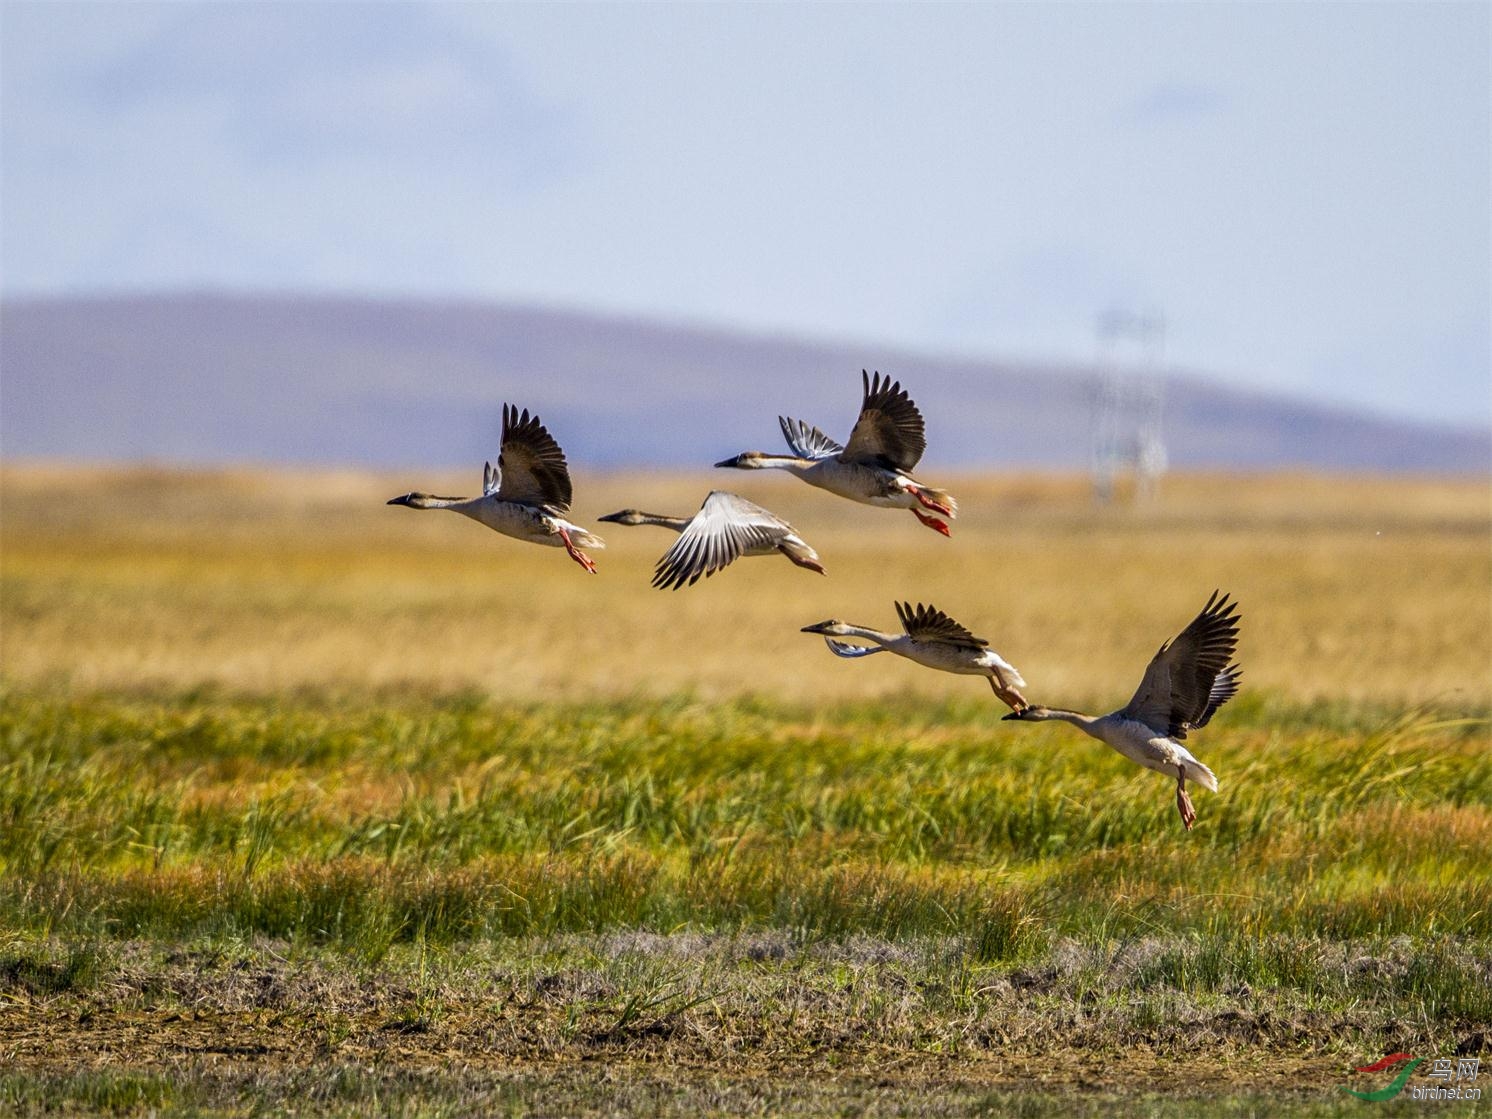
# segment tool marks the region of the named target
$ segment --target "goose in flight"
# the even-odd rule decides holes
[[[904,630],[903,634],[891,634],[833,619],[803,627],[802,632],[823,635],[830,650],[840,657],[858,658],[889,650],[930,668],[960,674],[981,675],[987,677],[996,696],[1018,713],[1026,707],[1026,701],[1017,688],[1026,684],[1018,671],[989,647],[987,642],[931,605],[896,603],[896,609]],[[836,641],[833,637],[850,637],[874,643],[870,645],[854,645]]]
[[[1068,722],[1142,766],[1177,778],[1176,804],[1185,828],[1190,831],[1197,816],[1185,786],[1188,778],[1214,792],[1218,788],[1215,775],[1182,745],[1189,731],[1205,726],[1219,707],[1237,694],[1242,669],[1233,662],[1240,620],[1236,603],[1215,591],[1202,611],[1174,640],[1164,643],[1150,662],[1137,691],[1125,707],[1106,715],[1096,716],[1036,705],[1003,716],[1008,720],[1033,721],[1058,720]]]
[[[862,369],[864,395],[860,414],[846,445],[840,445],[818,428],[780,415],[779,422],[793,455],[748,451],[714,464],[727,469],[786,469],[810,484],[860,503],[911,510],[923,524],[946,536],[951,534],[946,521],[922,511],[919,506],[951,519],[956,516],[956,502],[949,493],[920,484],[909,474],[925,452],[924,418],[899,383],[876,373],[874,379]]]
[[[678,518],[627,509],[598,518],[602,521],[630,525],[654,524],[680,533],[680,539],[657,561],[652,586],[677,589],[714,574],[740,557],[780,553],[799,566],[825,574],[816,552],[799,536],[790,524],[763,508],[730,492],[712,491],[692,518]]]
[[[603,540],[565,518],[571,504],[572,488],[564,453],[537,416],[504,404],[501,446],[497,466],[485,463],[483,494],[474,498],[441,497],[416,491],[391,499],[387,504],[422,509],[448,509],[465,515],[502,534],[538,544],[564,547],[571,558],[588,572],[596,573],[595,563],[580,548],[605,548]]]

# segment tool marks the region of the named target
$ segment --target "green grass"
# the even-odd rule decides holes
[[[1243,701],[1208,756],[1224,778],[1221,796],[1199,795],[1203,823],[1189,836],[1178,827],[1167,783],[1063,728],[1002,727],[986,703],[901,711],[887,704],[809,713],[746,701],[722,705],[490,706],[473,701],[375,706],[92,697],[76,701],[11,695],[0,723],[8,763],[0,767],[0,896],[21,928],[77,937],[170,937],[259,934],[364,948],[363,941],[457,941],[626,928],[729,930],[784,927],[805,936],[966,936],[989,959],[1016,959],[1059,938],[1328,936],[1492,936],[1492,890],[1483,863],[1492,826],[1492,761],[1483,720],[1422,713],[1317,729],[1303,713]]]
[[[588,1062],[641,1062],[624,1087],[635,1107],[681,1115],[757,1108],[820,1114],[1055,1114],[1040,1062],[1095,1115],[1123,1100],[1146,1114],[1180,1114],[1202,1097],[1236,1113],[1346,1114],[1332,1095],[1352,1066],[1397,1048],[1439,1055],[1481,1050],[1492,1027],[1492,760],[1485,712],[1319,708],[1246,695],[1196,745],[1223,782],[1219,795],[1197,793],[1198,829],[1181,830],[1168,783],[1066,728],[1002,725],[992,701],[843,703],[812,709],[755,700],[512,705],[468,695],[433,701],[386,694],[370,704],[308,694],[276,701],[215,693],[62,695],[11,690],[0,707],[0,1028],[25,1060],[0,1079],[0,1106],[23,1113],[234,1114],[300,1103],[321,1114],[522,1114],[537,1099],[568,1100],[583,1115],[622,1089]],[[156,1054],[173,1072],[101,1057],[91,1067],[70,1049],[118,1029]],[[1222,1079],[1178,1080],[1163,1098],[1136,1097],[1137,1053]],[[876,1069],[892,1054],[902,1064],[895,1093],[877,1093]],[[419,1070],[453,1060],[466,1071],[438,1083]],[[228,1052],[224,1067],[190,1055]]]
[[[356,706],[332,703],[9,695],[0,727],[7,763],[0,767],[0,896],[22,927],[77,936],[269,935],[350,944],[367,937],[434,941],[626,928],[792,929],[807,935],[961,935],[984,944],[992,958],[1014,958],[1060,937],[1095,939],[1144,935],[1492,936],[1492,887],[1483,871],[1492,833],[1492,759],[1485,720],[1425,712],[1314,726],[1309,712],[1246,699],[1230,709],[1229,727],[1198,747],[1222,777],[1221,795],[1197,794],[1202,823],[1189,836],[1178,827],[1167,783],[1065,728],[1002,726],[990,704],[841,706],[813,713],[752,702],[513,707],[460,701]]]

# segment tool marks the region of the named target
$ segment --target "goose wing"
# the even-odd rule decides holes
[[[1190,728],[1195,729],[1205,726],[1219,707],[1238,693],[1242,672],[1238,665],[1231,665],[1217,676],[1210,690],[1206,706],[1200,717],[1190,723]]]
[[[914,608],[911,603],[897,602],[896,607],[898,616],[907,635],[917,641],[942,643],[963,647],[984,648],[989,642],[973,635],[970,631],[941,611],[930,605],[919,604]]]
[[[661,557],[656,566],[652,585],[660,589],[679,589],[723,568],[754,548],[772,549],[791,529],[782,520],[767,510],[731,493],[715,490],[706,499],[673,546]]]
[[[829,649],[837,656],[848,659],[856,659],[887,651],[884,647],[877,645],[856,645],[837,641],[826,636],[825,641]]]
[[[819,429],[804,422],[787,417],[779,416],[779,422],[786,440],[790,447],[798,456],[808,459],[822,459],[841,454],[846,449]]]
[[[899,383],[876,373],[873,379],[862,369],[864,392],[862,408],[849,440],[840,457],[847,461],[870,463],[909,472],[921,458],[925,450],[924,422],[920,412]]]
[[[1182,741],[1189,730],[1205,725],[1217,708],[1237,693],[1242,671],[1230,662],[1236,650],[1239,621],[1237,604],[1215,590],[1203,610],[1176,638],[1162,645],[1150,662],[1137,692],[1120,714]]]
[[[500,500],[551,508],[559,512],[568,511],[572,497],[572,488],[564,453],[537,416],[505,404],[503,408],[503,427],[501,449],[496,469],[486,479],[486,488]]]

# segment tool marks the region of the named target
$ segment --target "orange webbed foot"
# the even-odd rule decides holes
[[[1197,817],[1190,797],[1184,788],[1178,786],[1177,793],[1177,806],[1186,831],[1191,831]]]
[[[951,537],[951,531],[948,525],[944,522],[935,517],[926,515],[915,509],[912,511],[919,521],[923,524],[947,537]]]
[[[595,563],[589,556],[574,545],[567,531],[560,529],[559,533],[568,556],[589,573],[596,574],[597,570]]]

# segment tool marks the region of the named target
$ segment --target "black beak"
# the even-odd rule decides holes
[[[389,505],[402,505],[406,506],[410,505],[410,499],[412,495],[406,494],[391,499],[385,503]]]
[[[734,468],[739,466],[740,455],[718,462],[713,465],[717,468]]]
[[[815,634],[822,634],[825,623],[815,623],[815,624],[807,626],[801,628],[800,632]]]
[[[621,511],[598,517],[597,520],[601,522],[610,522],[619,523],[623,515]]]
[[[1013,710],[1012,711],[1003,716],[1001,721],[1022,721],[1022,711]]]

